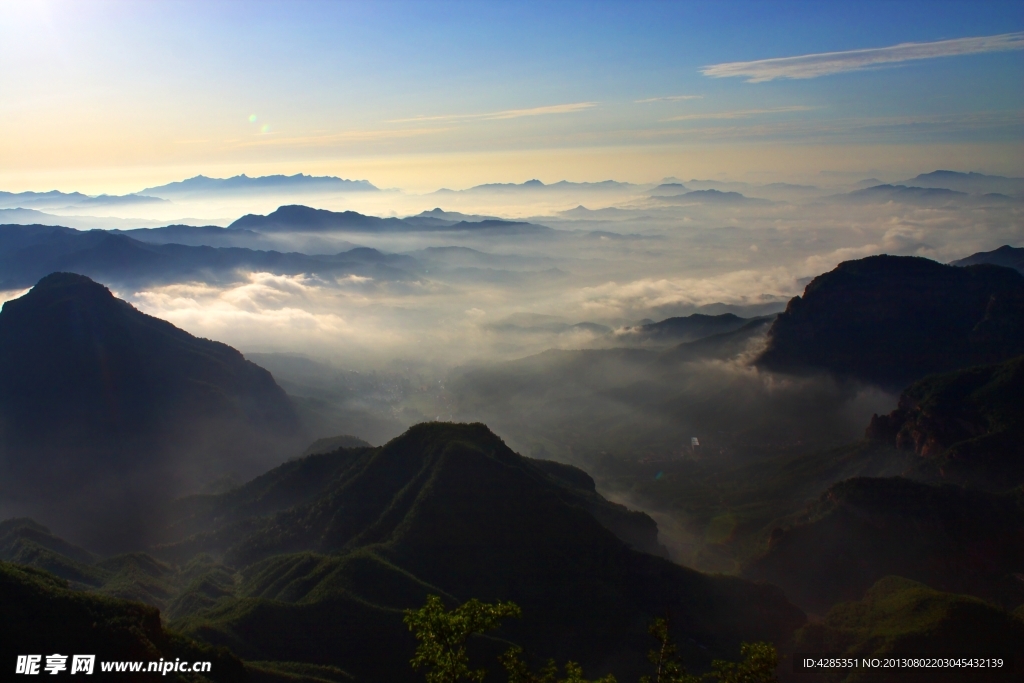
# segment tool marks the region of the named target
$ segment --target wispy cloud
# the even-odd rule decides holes
[[[661,120],[665,122],[682,121],[693,120],[724,119],[738,119],[761,115],[792,112],[807,111],[812,110],[812,107],[802,106],[790,106],[777,108],[759,109],[735,110],[728,111],[690,114],[677,116]]]
[[[704,75],[717,78],[734,77],[746,77],[749,83],[767,82],[778,78],[807,79],[844,72],[862,70],[884,65],[916,60],[963,55],[1024,49],[1024,31],[999,35],[963,38],[923,43],[904,43],[888,47],[815,54],[741,62],[721,63],[704,67],[700,70]]]
[[[676,95],[670,96],[656,97],[633,101],[635,103],[671,102],[700,99],[703,99],[704,95]]]
[[[437,121],[480,120],[502,120],[533,116],[565,114],[578,112],[595,107],[598,103],[592,102],[573,103],[545,106],[523,109],[513,109],[493,112],[474,114],[457,114],[430,116],[423,116],[403,119],[391,120],[387,123],[403,123]]]

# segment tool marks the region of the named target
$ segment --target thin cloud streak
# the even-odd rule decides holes
[[[532,116],[565,114],[574,113],[595,107],[598,103],[592,102],[580,102],[523,109],[517,109],[477,114],[458,114],[416,117],[403,119],[389,120],[388,123],[406,123],[451,120],[504,120]]]
[[[813,107],[803,106],[791,106],[787,107],[783,107],[764,109],[753,109],[682,115],[661,120],[664,122],[669,122],[695,120],[718,119],[737,119],[760,115],[806,111],[814,109]]]
[[[749,83],[765,82],[780,78],[799,79],[809,79],[843,72],[864,70],[888,64],[896,64],[907,61],[964,55],[1019,50],[1024,49],[1024,31],[999,35],[963,38],[923,43],[902,43],[894,46],[815,54],[741,62],[724,63],[706,66],[700,70],[703,75],[715,78],[746,77]]]
[[[690,100],[703,99],[704,95],[677,95],[673,96],[655,97],[633,101],[639,104],[659,102],[670,102]]]

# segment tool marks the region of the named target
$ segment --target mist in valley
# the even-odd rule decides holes
[[[592,473],[602,493],[655,515],[674,558],[699,568],[735,571],[738,564],[704,555],[710,521],[674,501],[670,481],[700,479],[757,461],[822,451],[860,440],[872,415],[892,411],[899,396],[868,384],[829,375],[787,376],[755,366],[773,316],[815,276],[847,260],[879,253],[923,256],[943,263],[1019,239],[1022,205],[1014,196],[948,192],[910,196],[853,185],[754,184],[670,179],[658,183],[508,184],[418,195],[399,191],[200,193],[91,209],[106,214],[123,234],[153,245],[167,242],[354,259],[332,271],[305,264],[256,269],[205,266],[184,275],[113,277],[105,282],[118,297],[197,336],[228,343],[271,372],[295,405],[309,440],[345,433],[379,445],[423,421],[484,422],[522,455],[574,464]],[[217,229],[163,236],[159,230],[130,230],[124,225],[165,226],[171,216],[221,216],[211,223],[227,226],[242,215],[266,215],[291,204],[407,219],[409,226],[385,229],[326,229],[292,225],[273,230]],[[699,332],[662,332],[654,323],[697,314],[731,326]],[[492,229],[473,229],[494,220],[506,221]],[[282,461],[300,455],[297,449],[279,454]]]

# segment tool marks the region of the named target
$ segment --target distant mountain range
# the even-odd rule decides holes
[[[951,262],[953,266],[966,266],[982,264],[992,264],[1012,268],[1024,274],[1024,248],[1005,245],[989,252],[979,252],[967,257]]]
[[[550,184],[545,184],[539,180],[533,179],[519,184],[513,183],[492,183],[475,186],[464,190],[454,190],[443,188],[434,192],[433,194],[478,193],[501,193],[548,192],[576,192],[583,191],[587,192],[630,191],[638,187],[634,184],[609,180],[597,182],[579,182],[561,181]]]
[[[0,421],[4,426],[0,441],[0,497],[7,506],[49,519],[81,541],[103,549],[145,540],[156,528],[157,503],[228,474],[259,471],[279,457],[279,449],[300,436],[298,420],[287,397],[267,371],[245,360],[239,352],[223,344],[196,338],[166,322],[141,313],[85,276],[58,272],[42,278],[28,294],[5,303],[0,316]]]
[[[696,190],[675,195],[654,195],[650,198],[659,202],[676,204],[699,203],[731,205],[740,204],[770,204],[770,200],[747,197],[740,193],[731,191],[724,192],[714,189]]]
[[[626,343],[679,343],[692,341],[705,337],[734,331],[744,326],[750,320],[728,313],[715,316],[695,313],[689,316],[669,318],[659,322],[621,328],[615,332],[616,341]]]
[[[83,207],[72,207],[83,212],[76,215],[56,215],[35,209],[13,208],[0,209],[0,224],[61,226],[81,230],[104,229],[132,229],[165,225],[167,221],[161,221],[150,219],[136,219],[86,215]]]
[[[8,208],[45,209],[58,208],[78,204],[91,198],[89,196],[78,192],[68,193],[53,190],[46,192],[34,192],[30,191],[15,193],[0,191],[0,208]]]
[[[365,180],[351,180],[330,176],[308,176],[300,173],[292,176],[278,175],[251,177],[244,174],[222,179],[200,175],[184,180],[144,189],[139,194],[167,199],[182,198],[198,198],[220,194],[235,195],[262,192],[291,192],[295,193],[314,192],[375,192],[379,189]]]
[[[529,223],[494,219],[472,220],[440,218],[435,211],[404,219],[369,216],[352,211],[336,212],[297,205],[281,207],[267,216],[250,214],[238,219],[228,227],[232,229],[243,229],[268,233],[293,232],[408,232],[424,230],[495,233],[506,234],[549,234],[553,232],[550,228]]]
[[[274,272],[280,274],[318,273],[325,274],[354,274],[390,280],[408,280],[416,278],[421,268],[416,260],[407,256],[384,254],[373,249],[358,247],[332,255],[312,255],[232,247],[189,246],[175,243],[159,243],[179,233],[204,245],[221,239],[235,244],[235,235],[252,239],[253,233],[214,227],[196,228],[183,226],[165,229],[172,235],[153,234],[147,231],[138,236],[158,243],[145,242],[117,232],[98,230],[83,232],[61,227],[42,226],[0,225],[0,289],[16,289],[29,286],[45,274],[56,271],[75,272],[109,282],[134,286],[157,283],[177,282],[189,279],[202,281],[235,280],[238,270]]]
[[[148,205],[163,203],[167,200],[138,194],[88,196],[77,192],[71,193],[65,193],[57,191],[49,192],[24,192],[20,193],[0,192],[0,208],[49,209],[58,209],[93,208],[109,206]]]
[[[825,370],[897,389],[930,373],[947,371],[973,364],[998,361],[1024,352],[1024,276],[1013,270],[993,265],[949,266],[921,258],[882,255],[842,263],[832,271],[816,277],[774,322],[768,335],[768,345],[758,362],[763,367],[776,370]]]
[[[972,194],[1000,193],[1011,195],[1024,193],[1024,178],[989,175],[972,172],[966,173],[944,170],[939,170],[919,175],[900,183],[904,185],[928,188],[944,188]]]
[[[1013,197],[1002,193],[969,193],[941,187],[927,187],[881,184],[843,194],[830,196],[826,199],[854,202],[880,203],[895,202],[930,205],[954,202],[977,204],[1002,204],[1019,201]]]

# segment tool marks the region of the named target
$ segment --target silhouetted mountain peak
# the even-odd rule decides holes
[[[418,424],[380,448],[345,448],[292,461],[230,493],[182,501],[182,530],[215,529],[158,550],[163,556],[183,559],[205,551],[242,570],[247,588],[221,603],[280,601],[289,630],[302,629],[314,622],[336,634],[331,642],[362,643],[354,667],[372,671],[367,680],[410,681],[416,677],[402,667],[408,656],[381,648],[378,633],[401,629],[399,610],[421,603],[425,589],[460,600],[471,598],[513,600],[523,607],[523,621],[511,625],[504,635],[544,657],[574,657],[586,666],[632,676],[644,665],[643,625],[653,615],[672,610],[681,632],[713,652],[751,637],[780,639],[805,619],[776,589],[731,578],[706,576],[628,547],[622,540],[631,527],[647,527],[653,542],[657,531],[652,519],[601,499],[588,475],[570,466],[532,460],[516,454],[483,424],[432,423]],[[199,614],[188,626],[198,632],[227,627],[239,633],[259,633],[253,644],[283,627],[229,608],[218,613]],[[356,598],[366,619],[325,615],[321,607]],[[337,662],[348,668],[353,656]]]
[[[52,303],[59,299],[68,298],[84,301],[97,302],[114,302],[115,298],[108,288],[83,275],[66,272],[55,272],[44,277],[23,297],[9,301],[2,309],[6,312],[9,305],[13,310]]]
[[[990,264],[1013,268],[1024,275],[1024,248],[1004,245],[990,252],[978,252],[962,259],[953,261],[949,265],[960,266],[965,266],[983,264]]]
[[[957,268],[919,257],[880,255],[843,263],[808,283],[802,296],[794,297],[772,325],[766,349],[758,363],[775,370],[819,369],[847,375],[897,389],[929,373],[947,371],[977,363],[996,362],[1024,352],[1024,277],[1012,269],[986,265]]]
[[[165,321],[146,315],[84,275],[59,272],[44,277],[25,296],[6,302],[0,312],[0,420],[0,492],[8,503],[35,516],[41,505],[46,511],[45,521],[101,546],[133,525],[143,525],[156,502],[234,471],[259,471],[282,457],[278,449],[298,436],[298,420],[288,398],[268,373],[225,344],[195,337]]]

